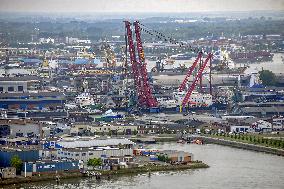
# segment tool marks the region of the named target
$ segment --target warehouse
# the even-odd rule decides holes
[[[52,149],[58,149],[52,153],[56,158],[61,159],[65,159],[82,160],[85,162],[92,158],[110,157],[123,156],[133,156],[133,146],[135,143],[127,139],[123,138],[117,138],[97,139],[89,137],[86,137],[78,139],[69,137],[71,138],[66,138],[62,141],[51,141],[45,144],[45,149],[41,151],[42,158],[47,158],[51,156],[51,153],[49,153]]]
[[[0,132],[0,137],[8,137],[6,136],[13,137],[39,137],[41,132],[41,125],[37,122],[27,119],[1,119],[0,122],[1,129],[3,126],[2,132]],[[5,127],[5,131],[4,129]]]
[[[172,150],[163,150],[165,151],[161,151],[159,154],[167,157],[168,159],[169,157],[170,162],[175,163],[187,163],[193,161],[193,155],[191,153],[182,151]]]
[[[54,160],[52,161],[45,161],[29,162],[25,163],[22,168],[22,173],[23,175],[26,174],[26,176],[30,176],[38,174],[47,174],[51,173],[68,171],[69,172],[79,172],[80,170],[79,165],[79,161],[73,161],[67,160],[69,161],[62,161]]]
[[[84,137],[86,138],[75,139],[77,138],[68,138],[68,141],[66,137],[65,140],[57,142],[58,145],[62,147],[60,148],[83,148],[100,147],[104,147],[108,146],[113,147],[118,147],[132,148],[135,143],[125,138],[115,138],[99,139],[88,137]]]
[[[128,148],[126,149],[112,148],[108,147],[108,148],[86,149],[81,149],[83,148],[77,149],[65,149],[57,150],[57,154],[56,155],[57,159],[66,159],[81,160],[85,162],[86,162],[90,159],[94,158],[109,157],[117,157],[132,156],[133,154],[133,150]]]
[[[17,147],[9,146],[10,147],[5,146],[1,146],[0,149],[0,159],[1,159],[0,163],[0,167],[7,167],[11,166],[10,163],[11,158],[15,156],[18,156],[23,162],[28,161],[37,161],[39,158],[39,150],[36,148],[31,148],[16,146]]]

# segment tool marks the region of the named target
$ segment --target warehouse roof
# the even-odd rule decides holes
[[[61,141],[57,143],[64,148],[87,148],[94,147],[105,146],[120,145],[118,144],[125,145],[131,145],[135,144],[135,143],[127,139],[123,138],[113,138],[109,139],[100,139],[86,140],[88,141],[83,140],[67,141]]]
[[[40,79],[39,77],[30,75],[30,76],[13,77],[0,77],[0,81],[29,81],[40,80]]]
[[[64,93],[60,92],[59,92],[42,91],[40,92],[34,92],[36,93],[28,92],[21,92],[5,93],[1,93],[1,97],[3,98],[4,97],[36,97],[40,96],[45,97],[51,97],[53,96],[57,97],[61,96],[60,97],[64,96]]]
[[[277,107],[273,106],[271,107],[245,107],[241,109],[242,112],[247,113],[283,113],[284,111],[284,107],[280,106],[282,107]]]

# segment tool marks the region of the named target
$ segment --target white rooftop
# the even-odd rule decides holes
[[[121,144],[122,145],[134,145],[135,143],[127,139],[123,138],[113,138],[109,139],[99,139],[83,140],[65,141],[61,141],[57,143],[64,148],[85,148],[96,147],[109,146]]]

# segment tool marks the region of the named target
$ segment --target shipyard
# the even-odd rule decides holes
[[[154,11],[153,4],[135,2],[149,8],[150,12],[137,8],[138,13],[124,13],[116,12],[120,6],[112,1],[113,5],[82,0],[83,4],[70,0],[75,12],[65,12],[68,8],[60,3],[55,9],[53,3],[41,2],[42,7],[32,8],[32,0],[25,0],[27,4],[21,8],[14,4],[3,3],[0,21],[0,188],[47,188],[51,187],[84,188],[187,188],[191,186],[197,188],[283,188],[284,136],[284,7],[273,12],[260,10],[246,11],[226,9],[217,3],[218,11],[178,12],[169,13],[172,9],[159,13]],[[175,3],[161,1],[161,5],[191,7],[190,3],[175,0]],[[88,8],[101,7],[106,10],[115,4],[114,11],[94,13]],[[56,13],[47,13],[48,7],[54,7]],[[135,8],[124,1],[121,3],[128,6],[135,12]],[[10,7],[17,7],[24,12],[16,12]],[[87,9],[78,14],[79,7]],[[206,0],[203,6],[211,7]],[[248,2],[247,7],[255,7]],[[37,12],[24,13],[26,10]]]

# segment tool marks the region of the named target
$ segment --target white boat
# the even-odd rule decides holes
[[[212,99],[212,95],[208,94],[200,93],[194,91],[191,95],[189,101],[190,106],[193,107],[208,107],[212,105],[213,103]],[[175,100],[176,100],[178,105],[181,105],[184,98],[186,94],[187,93],[183,91],[181,92],[174,92],[174,94],[173,95]]]
[[[159,102],[160,107],[168,109],[172,108],[176,108],[178,104],[177,102],[178,101],[174,99],[158,98],[157,97],[158,104]]]
[[[77,104],[81,107],[89,106],[90,105],[94,105],[94,98],[88,93],[83,93],[79,95],[75,98],[76,105]]]

